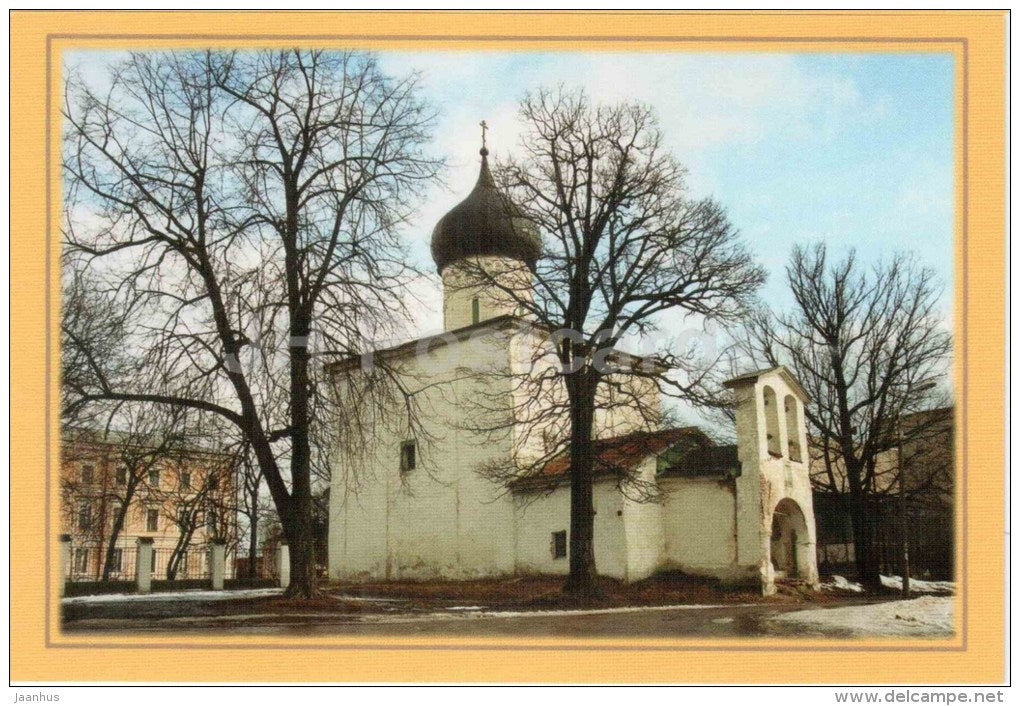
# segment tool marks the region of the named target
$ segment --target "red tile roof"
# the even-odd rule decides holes
[[[711,443],[710,439],[697,427],[690,426],[651,432],[634,432],[629,434],[597,440],[593,443],[595,458],[595,475],[619,475],[634,468],[644,459],[651,455],[657,455],[685,439],[698,446]],[[515,480],[510,486],[521,489],[557,485],[568,477],[570,466],[570,454],[569,450],[548,461],[540,472]]]

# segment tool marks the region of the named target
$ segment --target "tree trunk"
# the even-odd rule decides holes
[[[286,592],[288,597],[309,598],[316,594],[316,570],[312,521],[311,485],[310,470],[311,457],[309,433],[310,417],[309,403],[310,385],[308,372],[309,354],[307,343],[310,326],[300,317],[295,317],[291,330],[294,341],[291,346],[291,468],[292,488],[289,520],[285,529],[288,539],[290,555],[290,583]]]
[[[569,575],[564,587],[564,593],[579,599],[597,598],[602,594],[598,586],[594,550],[594,459],[592,445],[594,410],[594,385],[587,379],[574,381],[568,380],[568,391],[571,397],[571,409],[570,480],[571,484],[570,505]],[[570,377],[586,375],[583,371]]]
[[[851,497],[851,518],[853,533],[855,557],[858,579],[864,586],[872,589],[881,588],[879,565],[879,559],[874,542],[874,518],[865,497]]]
[[[125,492],[125,498],[120,504],[115,513],[111,528],[109,540],[106,550],[102,573],[102,581],[109,581],[112,570],[113,557],[119,535],[122,531],[127,512],[133,497],[134,488],[132,483]]]
[[[251,512],[249,524],[249,539],[248,562],[247,574],[250,579],[257,579],[257,540],[258,518],[258,485],[250,497],[251,505]]]

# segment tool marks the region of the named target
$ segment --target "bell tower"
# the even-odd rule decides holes
[[[734,392],[738,454],[743,472],[736,484],[737,500],[737,562],[739,571],[748,578],[758,577],[766,594],[774,592],[776,579],[797,579],[817,587],[818,579],[815,546],[816,537],[809,469],[809,457],[804,409],[809,397],[794,376],[783,366],[737,376],[724,384]]]

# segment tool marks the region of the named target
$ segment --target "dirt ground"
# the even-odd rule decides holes
[[[288,599],[271,590],[262,595],[231,596],[230,591],[206,600],[189,600],[185,593],[154,593],[144,597],[126,596],[127,600],[70,599],[61,606],[64,627],[75,628],[75,623],[97,625],[97,621],[130,621],[135,623],[210,619],[221,622],[257,621],[260,615],[288,622],[312,622],[323,619],[354,620],[430,615],[437,612],[476,611],[535,611],[699,605],[750,606],[788,610],[802,607],[836,605],[864,596],[814,591],[797,583],[781,585],[776,595],[767,597],[752,589],[727,589],[714,582],[678,574],[664,574],[630,585],[611,579],[601,579],[602,597],[580,603],[562,594],[563,577],[544,576],[468,581],[421,581],[326,584],[317,598],[305,600]]]
[[[565,595],[562,590],[564,578],[557,576],[538,576],[468,581],[410,581],[332,584],[326,589],[328,593],[362,597],[384,597],[398,599],[420,607],[446,607],[452,604],[481,605],[490,608],[538,609],[588,607],[659,606],[665,605],[747,603],[786,604],[839,602],[841,596],[836,593],[811,591],[806,585],[796,583],[780,584],[777,595],[766,597],[753,588],[726,588],[717,582],[677,573],[665,573],[631,584],[607,578],[600,578],[601,598],[580,602]]]

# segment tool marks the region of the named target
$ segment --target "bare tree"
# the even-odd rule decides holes
[[[874,541],[877,505],[883,496],[899,493],[900,464],[911,464],[912,453],[894,453],[898,449],[925,449],[932,434],[944,433],[944,416],[916,414],[946,404],[947,396],[937,383],[944,381],[953,344],[939,309],[942,289],[934,274],[903,255],[868,268],[851,252],[839,261],[831,260],[824,245],[795,248],[786,272],[795,304],[788,312],[774,313],[762,307],[748,322],[744,348],[760,365],[787,365],[813,399],[805,411],[814,438],[812,483],[817,492],[847,495],[852,523],[855,557],[860,580],[871,587],[880,587],[879,560]],[[923,479],[918,471],[910,481],[915,493],[944,481],[945,472],[934,468]]]
[[[97,372],[77,397],[78,405],[117,400],[181,407],[216,414],[235,426],[254,454],[291,547],[292,579],[287,595],[303,598],[315,594],[311,494],[313,435],[324,421],[317,356],[355,353],[386,333],[403,310],[402,292],[410,274],[398,234],[423,186],[441,165],[423,152],[433,118],[418,98],[415,76],[395,79],[382,74],[371,55],[298,50],[253,52],[133,54],[111,71],[108,87],[96,88],[74,75],[67,82],[65,108],[66,240],[76,266],[93,271],[119,306],[134,313],[130,334],[134,364],[146,374],[122,381]],[[102,361],[90,360],[91,367],[102,370]]]
[[[180,570],[188,571],[189,551],[194,545],[196,536],[201,529],[202,546],[213,540],[224,541],[232,552],[236,541],[231,511],[233,507],[232,498],[237,462],[233,455],[221,453],[202,454],[192,450],[186,464],[177,464],[172,470],[172,476],[163,480],[153,495],[169,524],[177,528],[177,538],[167,563],[166,579],[173,581]]]
[[[509,297],[522,317],[547,336],[554,365],[528,370],[512,411],[517,423],[550,429],[552,442],[537,454],[541,462],[563,448],[569,450],[570,506],[570,573],[564,590],[580,598],[597,594],[593,523],[593,484],[599,461],[592,435],[597,410],[632,409],[650,426],[659,425],[658,393],[684,398],[695,384],[684,377],[698,369],[693,351],[676,341],[651,339],[670,332],[664,328],[668,314],[724,321],[736,319],[765,276],[746,251],[719,203],[691,198],[685,184],[685,170],[665,148],[653,111],[640,104],[594,105],[585,94],[561,89],[526,95],[518,111],[525,128],[517,157],[497,166],[496,179],[520,208],[505,214],[514,224],[533,223],[544,237],[544,250],[534,267],[534,277],[509,277],[488,267],[467,265],[470,282],[481,279],[501,296]],[[619,342],[639,340],[649,348],[641,358],[618,351]],[[532,360],[549,362],[545,352],[538,352]]]

